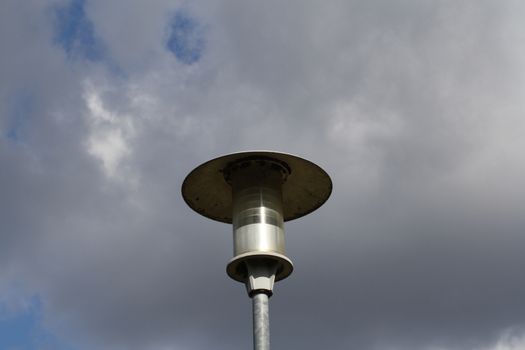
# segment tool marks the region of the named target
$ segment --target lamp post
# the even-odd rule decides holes
[[[182,195],[187,204],[198,213],[211,219],[233,225],[234,256],[227,265],[227,274],[233,279],[245,284],[249,296],[253,304],[254,350],[269,350],[269,315],[268,300],[273,293],[274,282],[284,279],[292,273],[293,265],[291,261],[285,254],[284,221],[292,220],[305,215],[319,208],[329,198],[332,188],[332,183],[327,173],[314,163],[293,155],[264,151],[254,151],[230,154],[213,159],[195,168],[185,179],[182,186]]]

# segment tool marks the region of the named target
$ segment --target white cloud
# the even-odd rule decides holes
[[[487,347],[483,347],[478,350],[521,350],[525,349],[525,332],[521,332],[517,329],[511,329],[504,332],[503,333],[495,344]]]
[[[131,156],[132,150],[129,143],[129,139],[134,135],[134,126],[131,116],[112,111],[105,107],[101,98],[101,93],[97,87],[92,83],[88,81],[85,85],[84,97],[88,112],[87,116],[90,127],[90,132],[87,141],[87,151],[93,156],[101,161],[106,174],[110,177],[118,177],[118,171],[120,163],[127,157]]]

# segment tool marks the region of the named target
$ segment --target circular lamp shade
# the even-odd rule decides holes
[[[284,221],[292,220],[303,216],[319,208],[330,196],[332,189],[331,179],[325,171],[315,164],[307,160],[293,155],[268,151],[249,151],[225,155],[211,160],[195,168],[185,179],[182,186],[182,195],[187,204],[194,210],[200,214],[214,220],[226,223],[232,223],[232,188],[225,178],[224,170],[230,165],[243,160],[270,160],[278,162],[288,169],[288,175],[282,186],[283,210]]]

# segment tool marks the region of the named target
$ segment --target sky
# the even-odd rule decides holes
[[[272,347],[279,349],[442,350],[525,350],[525,253],[525,20],[525,3],[518,0],[397,0],[261,1],[95,0],[0,0],[0,285],[0,348],[10,350],[159,350],[244,349],[251,347],[251,303],[242,284],[229,279],[224,270],[232,255],[231,226],[196,215],[183,201],[179,188],[190,170],[213,157],[237,151],[264,149],[295,154],[317,163],[331,176],[334,187],[330,199],[313,214],[286,223],[287,254],[296,266],[292,276],[276,284],[270,303]]]

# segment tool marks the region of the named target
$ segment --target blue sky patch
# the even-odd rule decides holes
[[[69,347],[59,342],[56,338],[41,327],[41,303],[38,297],[33,297],[30,301],[28,307],[15,313],[7,311],[8,308],[0,303],[0,349],[32,350],[45,348],[46,349],[67,350]]]
[[[166,45],[168,50],[172,52],[177,59],[181,62],[189,65],[199,61],[203,53],[205,46],[204,30],[198,21],[187,13],[182,11],[177,11],[171,19],[169,27],[169,37]]]
[[[71,0],[70,2],[62,6],[54,8],[55,20],[55,41],[63,48],[70,58],[82,58],[91,61],[97,61],[101,60],[104,54],[104,48],[102,44],[96,37],[93,24],[86,14],[85,9],[85,0]]]
[[[32,349],[33,343],[33,335],[37,320],[37,316],[35,312],[29,311],[25,311],[25,312],[7,317],[0,317],[0,349]]]
[[[31,93],[27,92],[20,92],[14,96],[8,106],[8,122],[6,136],[9,140],[15,143],[23,142],[24,132],[34,112],[34,99]]]

